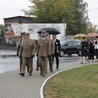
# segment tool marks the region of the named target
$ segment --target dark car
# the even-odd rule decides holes
[[[61,41],[61,47],[60,56],[62,57],[66,54],[70,56],[73,54],[78,54],[80,57],[81,53],[81,41],[77,40],[70,40],[68,41]]]

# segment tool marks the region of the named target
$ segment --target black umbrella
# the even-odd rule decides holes
[[[44,28],[40,30],[36,33],[42,34],[41,33],[41,31],[44,30],[50,34],[51,35],[52,35],[56,34],[54,35],[61,34],[59,31],[54,28]]]

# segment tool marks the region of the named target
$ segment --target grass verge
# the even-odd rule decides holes
[[[72,69],[67,71],[62,72],[57,75],[53,77],[45,84],[44,91],[44,97],[47,98],[98,98],[98,64],[94,64],[96,65],[85,66],[77,68]]]

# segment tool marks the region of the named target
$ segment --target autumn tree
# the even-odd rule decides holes
[[[93,32],[98,33],[98,30],[97,25],[93,25],[90,21],[87,26],[87,28],[86,32],[89,33],[95,33]]]

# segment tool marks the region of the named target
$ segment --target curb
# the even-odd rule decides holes
[[[54,76],[64,71],[66,71],[74,68],[70,68],[68,69],[62,70],[55,73],[48,77],[43,83],[40,89],[40,98],[44,98],[43,91],[44,85],[45,87],[46,82]]]
[[[0,58],[12,57],[19,57],[16,55],[0,55]]]
[[[57,72],[48,77],[43,83],[40,89],[40,98],[44,98],[43,91],[44,85],[45,87],[46,82],[54,76],[64,71],[71,70],[71,69],[81,67],[86,65],[78,65],[78,66],[71,68],[65,69]],[[87,64],[87,66],[92,65],[92,64]],[[94,64],[98,64],[96,63],[95,63]]]

